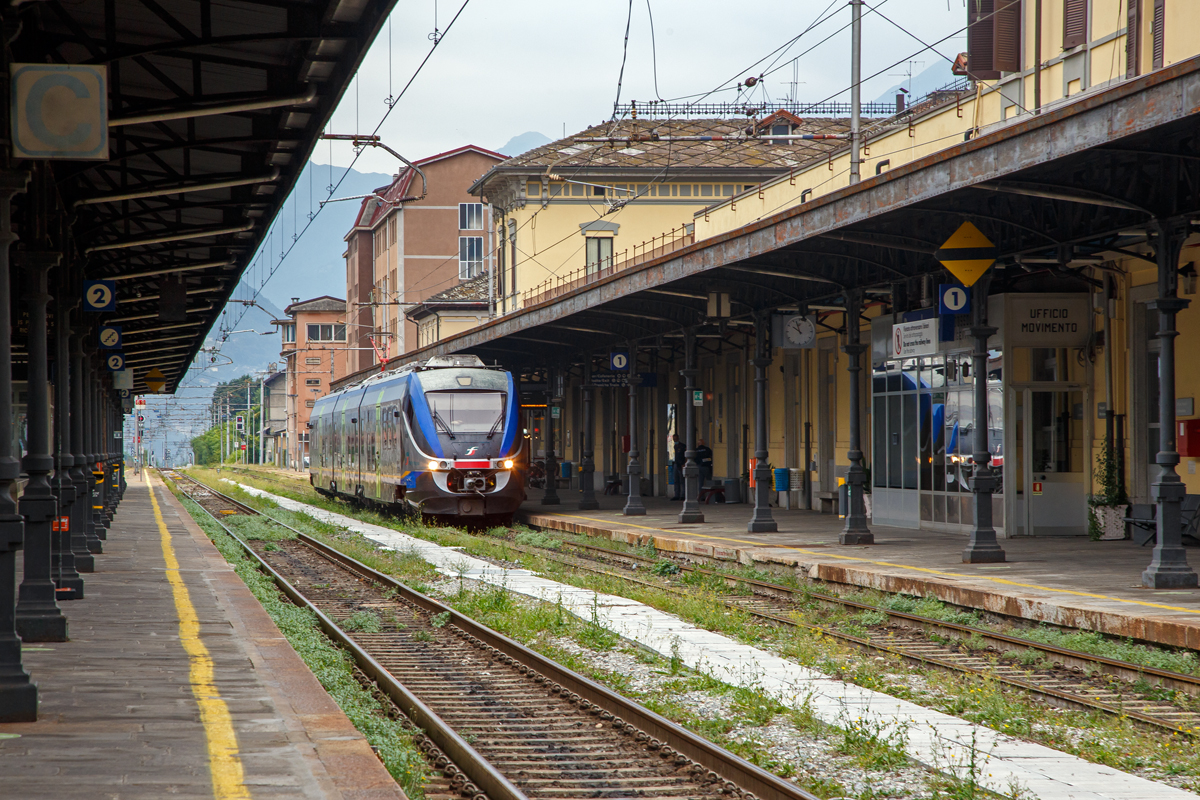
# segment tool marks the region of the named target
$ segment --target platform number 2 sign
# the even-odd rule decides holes
[[[116,311],[116,304],[115,281],[84,281],[84,306],[87,311],[97,312]]]

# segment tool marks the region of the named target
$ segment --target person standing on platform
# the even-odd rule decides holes
[[[700,486],[702,489],[713,476],[713,451],[702,438],[697,441],[696,456],[700,471]]]
[[[674,490],[672,501],[683,501],[683,468],[685,460],[686,445],[681,441],[677,433],[672,436],[673,448],[673,456],[672,467]]]

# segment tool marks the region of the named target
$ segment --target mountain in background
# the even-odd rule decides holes
[[[314,219],[308,229],[263,289],[261,294],[281,309],[291,303],[291,297],[300,296],[302,300],[325,295],[344,298],[346,291],[345,282],[344,239],[362,203],[358,199],[327,204]],[[367,194],[392,182],[392,175],[379,173],[364,173],[351,169],[335,192],[336,198]],[[328,181],[329,167],[310,162],[307,169],[315,169],[318,182]],[[333,171],[334,181],[345,169],[336,166]],[[239,287],[238,297],[243,297],[244,287]],[[241,307],[234,304],[230,314]]]
[[[495,151],[507,156],[516,156],[548,143],[554,140],[538,132],[528,131],[512,138],[504,145]]]
[[[908,102],[953,83],[957,78],[951,71],[951,63],[938,57],[931,65],[912,76],[911,83],[906,79],[902,82],[895,84],[880,95],[874,102],[881,103],[894,103],[895,97],[901,87],[908,90]]]

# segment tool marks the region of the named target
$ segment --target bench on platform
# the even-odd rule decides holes
[[[1133,541],[1141,547],[1155,542],[1157,533],[1156,504],[1131,504],[1128,516],[1124,518]],[[1200,495],[1187,494],[1181,504],[1181,538],[1200,545]]]
[[[719,503],[726,503],[725,492],[725,486],[723,482],[714,482],[710,485],[702,488],[697,501],[709,504],[715,499]]]
[[[814,500],[819,502],[819,509],[822,514],[839,514],[839,493],[836,491],[813,491],[812,496]]]

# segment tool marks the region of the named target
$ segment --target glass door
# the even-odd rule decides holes
[[[1024,534],[1038,536],[1081,536],[1087,533],[1088,446],[1085,427],[1087,395],[1083,387],[1072,385],[1041,386],[1034,384],[1020,390],[1019,433],[1022,440],[1017,450],[1024,506]]]

